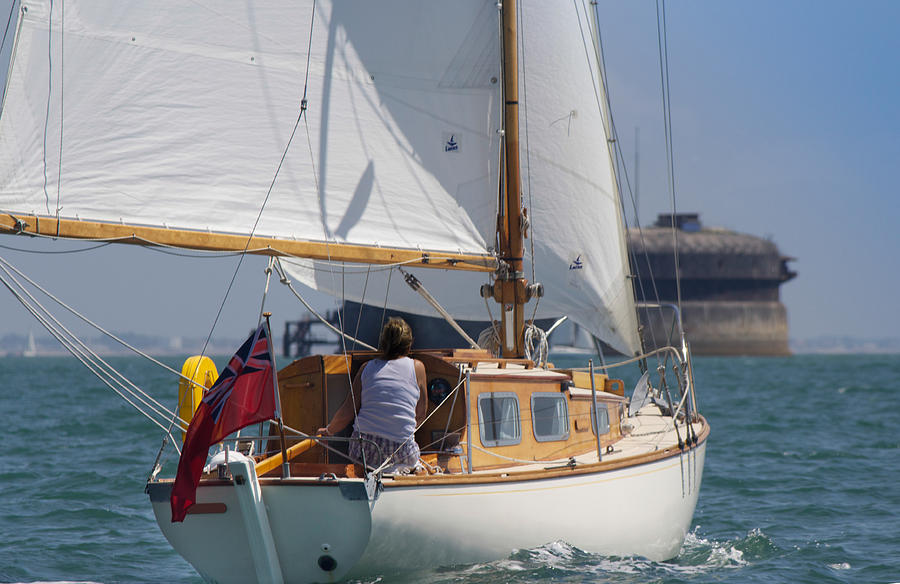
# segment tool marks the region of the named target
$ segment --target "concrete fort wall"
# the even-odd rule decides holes
[[[788,345],[788,329],[786,307],[779,301],[764,302],[756,301],[682,301],[682,316],[686,334],[695,355],[786,356],[791,354]],[[644,336],[649,346],[662,344],[671,328],[672,310],[659,310],[641,311],[641,321],[645,327]]]

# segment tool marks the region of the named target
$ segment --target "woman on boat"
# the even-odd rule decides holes
[[[355,419],[349,450],[349,457],[372,468],[377,468],[390,457],[386,472],[402,472],[414,468],[419,458],[419,449],[414,437],[415,428],[424,420],[427,408],[426,374],[423,362],[408,357],[413,339],[410,327],[402,318],[392,317],[383,327],[379,341],[381,356],[364,363],[353,380],[352,391],[327,425],[316,432],[324,437],[339,432]]]

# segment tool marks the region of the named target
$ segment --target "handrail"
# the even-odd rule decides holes
[[[666,385],[666,390],[669,408],[671,409],[673,421],[677,433],[677,420],[684,410],[685,420],[688,430],[688,439],[691,440],[691,424],[694,416],[688,410],[693,406],[696,414],[696,399],[694,393],[689,349],[682,332],[682,350],[669,346],[659,348],[622,361],[606,364],[607,369],[618,367],[633,363],[655,355],[668,354],[674,356],[676,373],[680,368],[680,374],[676,375],[680,397],[676,406],[668,392],[668,386]],[[658,370],[661,376],[661,380],[665,386],[665,367],[661,365]],[[586,371],[590,368],[571,368],[572,371]],[[679,316],[679,327],[680,325],[680,314],[675,306],[671,306]],[[659,305],[650,305],[651,308]],[[681,440],[679,435],[679,444]]]
[[[682,349],[682,360],[686,360],[688,356],[685,351],[686,343],[681,311],[677,304],[656,302],[636,302],[635,305],[638,308],[670,308],[674,313],[674,320],[678,327],[679,339],[681,341]],[[671,338],[666,340],[671,342]]]
[[[680,352],[674,346],[665,346],[636,356],[625,360],[606,364],[604,368],[609,369],[626,365],[631,364],[651,356],[668,352],[670,352],[674,354],[680,363],[684,364]],[[574,368],[566,368],[577,371],[588,371],[588,367],[576,367]]]
[[[317,443],[314,439],[308,438],[286,449],[285,453],[280,452],[256,463],[255,468],[258,476],[262,476],[281,465],[287,459],[288,462],[295,457],[307,451]]]

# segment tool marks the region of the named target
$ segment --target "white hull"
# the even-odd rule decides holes
[[[456,563],[468,563],[503,558],[515,549],[532,548],[559,539],[588,552],[621,556],[639,555],[658,561],[676,556],[690,526],[700,487],[705,453],[705,441],[691,451],[644,464],[600,472],[542,479],[494,483],[386,487],[370,512],[367,500],[347,498],[333,482],[310,487],[308,480],[262,481],[262,494],[285,583],[333,582],[348,575],[374,574]],[[183,523],[171,524],[167,484],[151,484],[151,500],[160,527],[171,544],[208,581],[224,584],[258,581],[241,511],[232,485],[224,483],[214,486],[202,485],[198,491],[198,503],[225,503],[223,513],[190,514]],[[324,554],[334,558],[338,566],[332,571],[323,571],[318,561]],[[361,493],[361,480],[341,481]]]
[[[530,549],[554,541],[563,541],[583,550],[606,555],[627,556],[636,555],[655,560],[669,559],[678,554],[691,523],[698,496],[705,454],[705,442],[696,449],[682,455],[638,466],[600,473],[511,483],[432,487],[388,488],[374,506],[371,539],[357,571],[361,573],[384,572],[403,568],[477,562],[505,558],[513,549]]]
[[[338,581],[356,562],[365,549],[371,529],[369,502],[365,500],[349,501],[343,497],[339,488],[327,484],[317,486],[287,485],[263,486],[263,498],[284,581],[288,583],[323,582]],[[172,523],[167,488],[160,492],[165,497],[155,497],[151,490],[152,507],[161,530],[174,549],[190,563],[206,581],[222,584],[258,582],[251,546],[234,486],[224,482],[214,486],[200,486],[197,492],[197,504],[225,503],[225,513],[189,514],[183,523]],[[318,559],[326,554],[335,559],[337,569],[328,572],[319,568]]]

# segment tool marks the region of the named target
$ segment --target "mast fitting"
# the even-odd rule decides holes
[[[22,234],[27,230],[28,224],[23,220],[18,218],[13,215],[8,213],[8,215],[12,218],[14,222],[13,229],[16,235]]]
[[[484,298],[492,298],[497,302],[504,305],[514,302],[520,304],[524,304],[534,297],[541,298],[544,294],[543,285],[539,283],[529,284],[524,278],[520,278],[503,279],[499,279],[493,284],[485,284],[480,287],[480,295]]]

